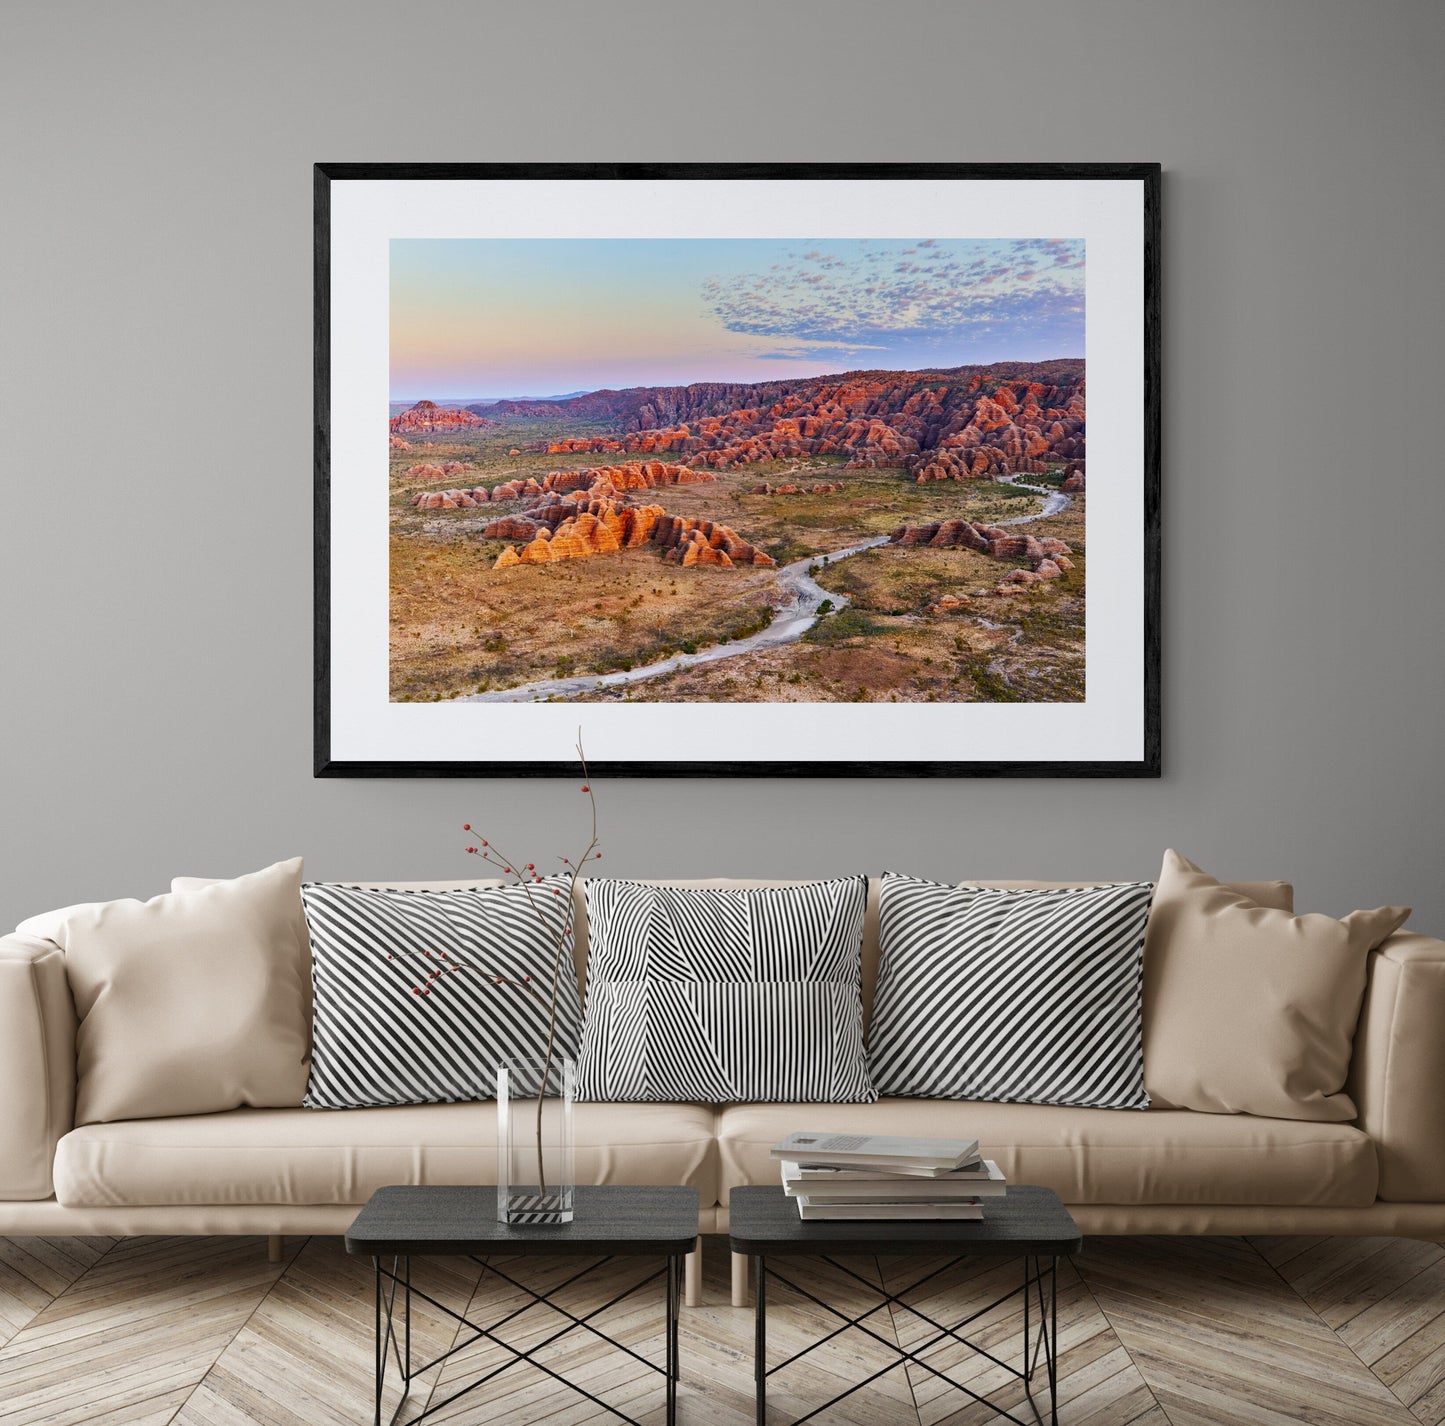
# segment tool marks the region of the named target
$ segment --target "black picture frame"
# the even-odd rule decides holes
[[[314,772],[316,778],[547,777],[575,775],[576,760],[526,760],[341,756],[334,748],[332,509],[333,505],[332,350],[333,186],[350,182],[626,181],[793,182],[822,179],[852,182],[905,180],[1137,184],[1143,197],[1139,247],[1143,291],[1142,434],[1143,474],[1139,537],[1142,551],[1142,733],[1137,757],[1114,759],[934,759],[844,758],[824,762],[791,760],[654,761],[643,758],[593,761],[593,774],[608,777],[786,777],[1155,778],[1161,776],[1161,453],[1162,449],[1161,290],[1161,166],[1157,163],[621,163],[474,164],[325,162],[314,165]]]

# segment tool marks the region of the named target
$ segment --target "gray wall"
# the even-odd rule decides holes
[[[460,822],[484,825],[538,859],[575,848],[583,809],[572,781],[314,781],[310,774],[311,163],[316,160],[1157,159],[1165,165],[1165,767],[1162,781],[620,781],[601,787],[607,869],[623,873],[808,875],[893,867],[925,875],[1153,876],[1168,844],[1220,875],[1294,878],[1308,910],[1409,901],[1421,928],[1445,933],[1442,618],[1441,368],[1445,10],[1435,3],[1102,0],[998,5],[754,0],[548,4],[93,3],[9,0],[0,29],[4,207],[0,351],[5,485],[0,924],[60,902],[164,890],[172,873],[238,873],[301,850],[315,877],[465,875]]]

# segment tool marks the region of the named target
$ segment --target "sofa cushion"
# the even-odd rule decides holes
[[[679,889],[618,880],[588,881],[589,989],[579,1074],[583,1099],[626,1101],[697,1099],[716,1103],[746,1100],[854,1101],[874,1098],[863,1047],[859,962],[866,890],[863,876],[781,888],[735,889]]]
[[[236,879],[154,897],[150,901],[122,900],[73,907],[21,923],[28,932],[60,944],[78,1019],[76,1123],[215,1112],[242,1106],[292,1106],[300,1104],[307,1077],[308,1030],[303,986],[304,946],[298,941],[295,916],[303,862],[297,858]]]
[[[1144,1030],[1145,1080],[1152,1099],[1161,1106],[1322,1121],[1353,1120],[1357,1109],[1344,1089],[1365,987],[1367,955],[1406,920],[1409,908],[1391,907],[1355,912],[1340,921],[1324,915],[1299,915],[1264,907],[1217,881],[1173,851],[1167,851],[1147,929],[1144,959]]]
[[[868,1044],[874,1085],[882,1095],[988,1100],[1117,1108],[1145,1108],[1140,1010],[1140,962],[1152,883],[1124,883],[1063,890],[1007,890],[953,886],[888,873],[881,883],[881,970]]]
[[[795,1129],[977,1138],[983,1153],[997,1162],[1010,1181],[1051,1186],[1067,1204],[1235,1204],[1364,1207],[1375,1201],[1378,1175],[1372,1140],[1352,1126],[1179,1111],[1082,1109],[1053,1106],[884,1098],[871,1105],[737,1105],[720,1110],[718,1131],[722,1204],[734,1185],[778,1182],[778,1164],[768,1156],[770,1147]]]
[[[495,1183],[497,1164],[494,1102],[346,1110],[240,1110],[215,1115],[86,1126],[68,1133],[58,1145],[55,1169],[56,1198],[65,1207],[226,1204],[361,1204],[383,1184]],[[577,1105],[575,1112],[576,1171],[579,1184],[667,1183],[696,1186],[704,1206],[716,1203],[717,1182],[713,1108],[686,1104],[604,1105]]]
[[[309,1108],[348,1108],[485,1099],[494,1096],[498,1061],[508,1056],[545,1058],[550,1041],[558,1055],[576,1055],[581,1011],[565,929],[568,919],[567,878],[547,878],[535,884],[448,891],[384,889],[317,883],[302,887],[311,940],[315,1013],[312,1067],[304,1105]]]

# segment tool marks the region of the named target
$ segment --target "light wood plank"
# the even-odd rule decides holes
[[[1445,1426],[1445,1255],[1437,1245],[1390,1239],[1153,1239],[1090,1240],[1083,1254],[1059,1273],[1059,1399],[1064,1426]],[[287,1240],[284,1264],[268,1266],[263,1239],[0,1239],[1,1426],[347,1426],[370,1418],[373,1351],[372,1265],[346,1255],[338,1239]],[[747,1426],[753,1419],[753,1312],[730,1306],[730,1262],[725,1240],[709,1239],[704,1252],[701,1305],[682,1313],[680,1409],[685,1426]],[[532,1367],[513,1368],[437,1414],[439,1426],[484,1421],[491,1426],[596,1426],[616,1418]],[[828,1413],[835,1426],[974,1426],[994,1418],[924,1369],[897,1367]],[[662,1426],[663,1378],[593,1337],[575,1332],[542,1351],[547,1365],[651,1426]],[[770,1420],[791,1420],[894,1358],[885,1347],[852,1330],[769,1380]],[[436,1299],[487,1323],[524,1301],[521,1292],[466,1259],[417,1259],[413,1281]],[[961,1266],[920,1290],[915,1306],[948,1325],[1017,1280],[1018,1264]],[[770,1282],[769,1343],[773,1362],[839,1325],[828,1311]],[[661,1282],[607,1310],[604,1329],[650,1359],[663,1360]],[[928,1360],[1018,1415],[1019,1383],[954,1342],[931,1348]],[[504,1355],[483,1339],[415,1384],[404,1423]],[[824,1264],[795,1260],[779,1265],[805,1289],[851,1313],[875,1301],[865,1286]],[[648,1268],[623,1260],[565,1290],[564,1301],[579,1315],[599,1306]],[[993,1309],[967,1335],[1009,1362],[1019,1355],[1022,1318],[1017,1302]],[[417,1353],[433,1357],[459,1339],[446,1314],[418,1302],[412,1325]],[[922,1259],[852,1259],[847,1265],[869,1282],[910,1283],[930,1268]],[[918,1345],[934,1329],[897,1306],[868,1319],[884,1339]],[[497,1261],[515,1277],[554,1285],[577,1269],[575,1259]],[[507,1341],[537,1344],[563,1323],[557,1313],[535,1309],[506,1329]]]
[[[1091,1240],[1077,1262],[1086,1284],[1174,1426],[1269,1426],[1306,1421],[1322,1426],[1418,1426],[1407,1410],[1244,1240]]]
[[[0,1345],[4,1344],[74,1282],[115,1244],[115,1239],[107,1237],[65,1238],[26,1237],[22,1238],[0,1238]]]
[[[216,1360],[202,1387],[176,1418],[177,1426],[235,1426],[248,1421],[273,1426],[349,1425],[369,1418],[373,1402],[375,1301],[371,1260],[347,1255],[339,1239],[312,1238],[294,1258],[281,1281]],[[465,1258],[418,1258],[413,1260],[412,1279],[414,1287],[457,1311],[467,1302],[480,1269]],[[415,1298],[411,1317],[414,1360],[425,1362],[447,1349],[455,1338],[455,1324],[437,1309]],[[435,1371],[413,1384],[411,1401],[425,1402]],[[401,1395],[394,1363],[386,1403],[389,1412]]]

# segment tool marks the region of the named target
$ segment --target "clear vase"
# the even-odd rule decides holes
[[[497,1207],[499,1222],[532,1224],[569,1223],[574,1218],[575,1170],[573,1113],[576,1094],[576,1062],[570,1057],[556,1056],[549,1065],[541,1059],[520,1057],[503,1060],[497,1068],[497,1120],[498,1142]]]

